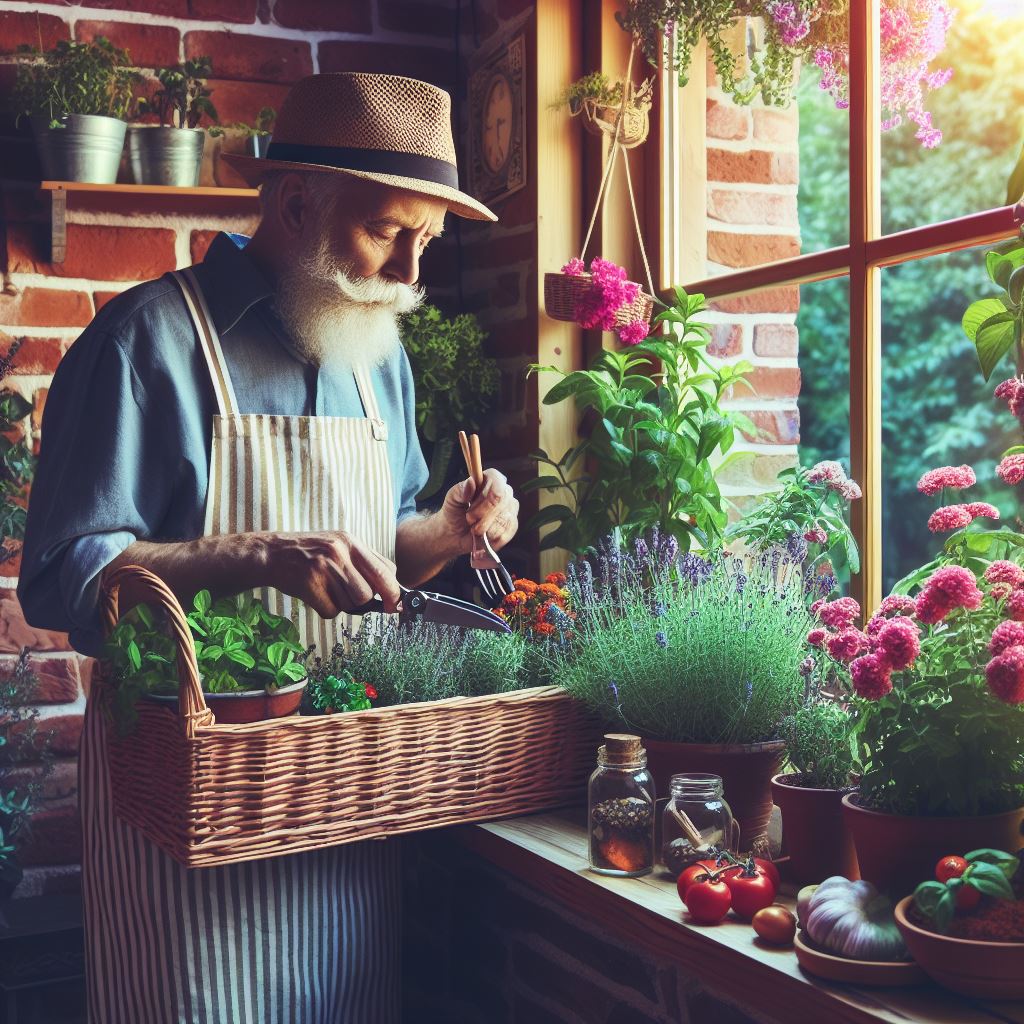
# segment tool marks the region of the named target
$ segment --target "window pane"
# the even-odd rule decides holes
[[[902,124],[883,133],[881,150],[883,231],[887,233],[979,212],[1005,204],[1007,179],[1020,149],[1024,90],[1024,5],[1019,0],[945,0],[953,16],[942,51],[929,65],[930,70],[951,69],[952,78],[938,89],[923,88],[923,107],[943,137],[935,148],[926,148],[915,135],[921,129],[904,113]],[[909,5],[913,8],[933,10],[939,5],[934,3]],[[883,99],[892,86],[883,77]],[[900,39],[896,29],[891,30],[893,47]]]
[[[995,504],[1005,522],[1020,514],[1015,491],[996,478],[994,470],[1004,449],[1019,442],[1019,428],[1002,403],[992,397],[993,386],[1014,372],[1008,359],[998,366],[987,384],[982,378],[974,348],[960,327],[961,316],[971,301],[997,294],[984,267],[985,246],[892,267],[882,271],[883,407],[883,572],[886,591],[900,578],[935,555],[943,536],[930,534],[925,524],[941,499],[920,494],[915,487],[923,472],[939,466],[969,464],[975,469],[979,483],[964,493],[947,492],[946,503],[985,501]]]

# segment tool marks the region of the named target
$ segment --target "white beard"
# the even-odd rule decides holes
[[[379,277],[361,278],[350,276],[350,264],[340,264],[330,256],[325,237],[313,253],[291,266],[280,275],[275,300],[275,308],[295,347],[304,358],[317,365],[352,370],[359,368],[371,369],[388,361],[400,346],[398,317],[416,308],[425,297],[422,289]]]

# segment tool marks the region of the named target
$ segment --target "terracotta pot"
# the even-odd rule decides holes
[[[774,803],[781,809],[783,825],[783,855],[788,855],[789,860],[781,866],[787,879],[799,885],[818,883],[833,875],[841,875],[854,880],[860,877],[853,840],[842,814],[843,790],[809,788],[798,784],[799,774],[781,774],[773,777],[771,784]]]
[[[213,713],[216,724],[243,724],[284,717],[298,710],[308,679],[276,690],[272,695],[262,689],[228,693],[204,693],[205,701]],[[177,696],[146,695],[144,699],[170,704],[177,710]]]
[[[875,811],[858,805],[856,793],[843,797],[843,814],[854,840],[861,876],[897,899],[909,894],[918,883],[931,877],[936,862],[946,854],[959,854],[984,847],[1016,852],[1023,844],[1024,807],[999,814],[969,817],[902,816]]]
[[[748,849],[766,842],[767,826],[772,810],[771,778],[780,766],[784,753],[784,744],[780,741],[750,744],[706,744],[682,743],[645,739],[649,768],[654,778],[657,796],[668,796],[671,775],[679,773],[699,772],[716,774],[723,779],[724,796],[740,826],[740,849]]]
[[[913,958],[936,984],[962,995],[995,1000],[1024,1000],[1024,943],[978,941],[942,935],[923,929],[907,916],[913,896],[906,896],[895,907],[896,923]]]

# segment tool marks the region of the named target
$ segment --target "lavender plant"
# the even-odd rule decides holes
[[[805,688],[799,669],[809,617],[806,586],[820,586],[785,549],[777,547],[752,559],[739,559],[721,551],[705,558],[689,553],[679,557],[675,539],[653,533],[623,550],[613,539],[602,544],[594,558],[573,561],[566,575],[575,617],[573,646],[564,653],[553,652],[550,673],[572,694],[602,716],[646,737],[679,742],[742,743],[776,739],[783,719],[798,708]]]

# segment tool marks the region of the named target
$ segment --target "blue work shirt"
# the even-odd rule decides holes
[[[32,488],[18,593],[25,617],[34,626],[69,632],[72,645],[83,653],[97,655],[102,644],[97,605],[99,576],[103,568],[136,540],[172,541],[193,539],[203,534],[215,400],[206,363],[178,285],[168,276],[129,289],[105,305],[63,358],[52,380],[42,423],[40,459]],[[293,416],[365,416],[352,371],[314,365],[298,354],[272,308],[272,289],[244,249],[247,237],[222,233],[213,241],[204,262],[194,268],[220,337],[240,412]],[[393,357],[370,374],[382,415],[388,423],[388,455],[393,478],[397,522],[416,512],[415,497],[427,480],[427,470],[416,434],[413,378],[405,352],[399,347]]]

